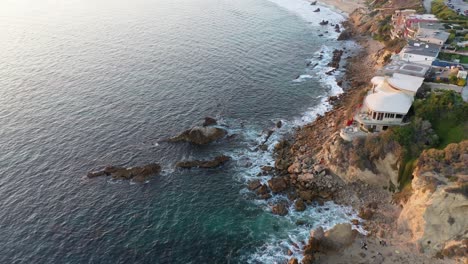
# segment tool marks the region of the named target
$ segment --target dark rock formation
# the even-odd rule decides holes
[[[185,131],[179,135],[175,137],[168,139],[169,142],[177,142],[184,141],[189,142],[194,144],[203,145],[207,144],[222,138],[227,134],[227,131],[221,128],[215,127],[204,127],[196,126],[192,128]]]
[[[296,199],[295,206],[296,211],[304,211],[306,208],[306,206],[303,200],[302,199],[298,199],[297,201]]]
[[[286,179],[282,177],[277,177],[270,179],[268,182],[268,184],[273,193],[279,193],[286,190],[288,187],[288,183]]]
[[[257,188],[256,194],[260,196],[269,193],[269,191],[268,187],[264,184],[261,185],[261,186]]]
[[[156,164],[150,164],[140,167],[132,167],[128,168],[122,167],[107,166],[104,170],[91,172],[87,173],[87,177],[92,178],[100,176],[111,176],[115,179],[123,179],[127,180],[132,179],[136,181],[144,181],[152,175],[159,174],[161,170],[160,165]]]
[[[317,9],[312,12],[320,12],[320,8],[317,8]]]
[[[283,216],[288,214],[288,210],[285,204],[283,203],[279,203],[272,206],[272,213],[278,215]]]
[[[203,168],[214,168],[222,165],[231,159],[230,157],[223,155],[215,157],[213,160],[208,160],[206,161],[202,160],[184,161],[178,162],[176,163],[176,167],[183,168],[196,168],[194,167]]]
[[[351,38],[351,34],[349,30],[346,30],[342,31],[337,40],[341,41],[350,39]]]
[[[276,121],[276,126],[277,128],[281,128],[282,126],[282,121],[281,120],[277,122]],[[310,62],[308,63],[309,65],[306,66],[309,66],[310,65]]]
[[[323,20],[318,24],[323,25],[328,25],[329,21]]]
[[[333,57],[331,62],[327,64],[329,65],[328,66],[332,67],[336,69],[339,68],[339,64],[344,51],[342,50],[335,49],[333,52]]]
[[[216,119],[209,117],[205,117],[205,119],[202,125],[204,127],[208,126],[217,125],[217,123]]]
[[[262,185],[260,181],[261,180],[253,180],[255,181],[250,181],[248,184],[248,189],[252,191],[256,190],[262,186]]]

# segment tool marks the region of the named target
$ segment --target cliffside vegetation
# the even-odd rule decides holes
[[[402,158],[399,175],[400,189],[403,189],[411,180],[412,173],[417,160],[422,151],[426,149],[433,148],[442,149],[450,143],[457,143],[468,138],[468,103],[464,102],[459,94],[452,91],[437,91],[429,94],[426,98],[416,99],[413,105],[414,110],[414,114],[409,125],[400,127],[396,127],[392,129],[394,139],[403,147]]]
[[[467,20],[467,18],[463,16],[459,15],[445,4],[444,0],[434,0],[432,1],[431,12],[438,18],[442,20],[454,20],[458,21],[463,20]]]

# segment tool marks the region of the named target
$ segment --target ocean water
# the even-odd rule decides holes
[[[325,98],[341,92],[333,76],[325,75],[334,47],[353,47],[352,43],[337,42],[332,26],[323,27],[318,24],[323,18],[335,23],[345,20],[343,16],[321,5],[321,13],[311,12],[316,8],[301,0],[75,0],[65,1],[5,0],[0,3],[0,239],[0,263],[284,263],[288,248],[299,258],[301,251],[293,245],[306,243],[310,228],[320,225],[328,227],[357,216],[349,209],[328,202],[322,206],[311,206],[304,212],[281,217],[272,215],[267,202],[256,200],[245,188],[248,179],[256,178],[261,166],[274,163],[271,151],[276,141],[299,125],[309,122],[329,108]],[[186,144],[157,143],[162,139],[172,136],[200,122],[206,116],[216,117],[235,137],[202,147]],[[153,162],[161,163],[163,173],[142,184],[105,178],[87,179],[86,173],[110,164],[120,166],[138,166]],[[179,160],[210,158],[220,154],[232,155],[233,161],[218,169],[202,170],[176,170],[173,165]],[[257,151],[256,147],[279,119],[285,124],[268,140],[269,151]],[[286,199],[276,195],[271,201]],[[298,219],[307,224],[298,226]]]

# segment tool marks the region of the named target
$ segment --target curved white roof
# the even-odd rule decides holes
[[[394,73],[392,77],[387,80],[390,85],[397,89],[403,90],[410,91],[415,93],[421,86],[424,80],[424,78],[407,75],[398,73]]]
[[[402,114],[406,114],[410,108],[412,104],[412,98],[404,93],[398,92],[379,92],[369,95],[365,99],[365,104],[372,110],[377,112],[392,113]]]
[[[376,92],[395,93],[402,92],[400,91],[395,89],[386,82],[382,82],[382,83],[376,86],[375,89]]]
[[[378,85],[384,81],[385,79],[385,77],[381,76],[376,76],[371,79],[372,84],[377,85]]]

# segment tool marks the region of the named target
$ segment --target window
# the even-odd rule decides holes
[[[396,114],[396,118],[403,118],[403,115],[399,114]]]
[[[388,129],[388,126],[384,126],[383,125],[382,130],[384,130],[384,131]]]
[[[382,120],[384,115],[384,113],[378,113],[377,120]]]

